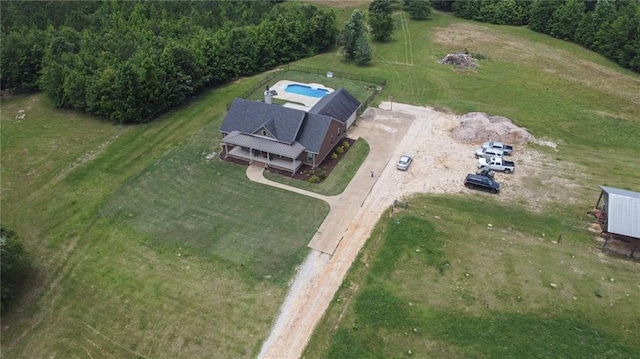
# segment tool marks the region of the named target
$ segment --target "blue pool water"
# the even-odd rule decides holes
[[[285,87],[286,92],[298,94],[312,97],[317,98],[321,98],[328,94],[329,90],[321,88],[313,88],[305,85],[297,84],[290,84]]]

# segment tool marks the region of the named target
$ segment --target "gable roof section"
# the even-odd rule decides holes
[[[632,237],[640,239],[640,193],[604,186],[600,186],[602,190],[607,194],[607,231],[611,233]]]
[[[349,118],[361,105],[359,101],[345,89],[342,88],[325,96],[312,107],[309,111],[310,114],[316,114],[329,116],[335,118],[344,123],[349,119]]]
[[[327,116],[309,113],[302,129],[298,137],[298,141],[305,147],[308,152],[319,153],[325,138],[329,129],[329,126],[333,118]]]
[[[254,134],[262,129],[266,130],[269,134],[269,137],[276,138],[277,138],[277,127],[273,118],[266,121],[260,128],[255,131],[254,130]]]
[[[263,127],[267,128],[276,138],[276,140],[287,144],[291,144],[295,141],[306,114],[302,111],[288,108],[273,104],[267,104],[257,101],[252,101],[236,98],[229,109],[220,129],[222,132],[229,133],[233,131],[238,131],[245,134],[253,134],[258,130]]]

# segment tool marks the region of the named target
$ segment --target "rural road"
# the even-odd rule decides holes
[[[393,103],[393,112],[390,103],[382,103],[379,108],[368,108],[350,131],[350,137],[362,137],[370,144],[370,152],[363,164],[343,193],[337,196],[327,197],[296,189],[291,190],[325,200],[330,206],[330,212],[309,244],[312,250],[298,270],[268,338],[264,342],[258,358],[300,358],[317,324],[322,317],[347,272],[380,216],[396,199],[401,200],[402,196],[417,192],[460,192],[462,187],[460,181],[461,174],[472,168],[474,159],[461,153],[473,154],[473,145],[456,143],[449,135],[449,130],[458,123],[455,115],[447,114],[428,108]],[[394,164],[402,153],[410,153],[415,161],[407,172],[397,171]],[[284,188],[291,188],[263,179],[262,170],[250,166],[246,173],[250,179]],[[444,154],[444,158],[432,157],[432,153]],[[442,151],[442,146],[446,147],[448,151]],[[371,177],[371,168],[375,175]]]

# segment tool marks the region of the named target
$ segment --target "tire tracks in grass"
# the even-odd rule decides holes
[[[404,62],[394,61],[383,56],[381,52],[372,47],[372,51],[379,62],[385,65],[389,70],[388,72],[393,73],[395,80],[399,83],[404,83],[409,85],[404,88],[404,90],[409,89],[409,92],[414,92],[417,87],[415,78],[413,56],[413,50],[410,38],[406,16],[404,12],[400,12],[400,28],[402,31],[402,39],[404,51]],[[396,69],[398,65],[406,67],[411,70],[410,71],[408,80],[401,76],[400,71]]]
[[[402,38],[403,45],[404,49],[404,61],[405,61],[402,65],[406,66],[408,73],[408,81],[404,83],[410,85],[406,87],[407,92],[411,93],[413,95],[417,93],[420,87],[417,82],[416,69],[414,59],[413,49],[409,27],[409,22],[405,12],[400,12],[400,27]]]
[[[411,41],[411,37],[408,29],[408,25],[406,17],[406,13],[402,12],[400,18],[400,22],[403,35],[404,41],[403,41],[405,49],[405,62],[410,66],[414,66],[413,53],[413,49]]]
[[[383,66],[387,69],[386,73],[392,76],[396,83],[402,84],[402,88],[396,91],[409,94],[411,97],[418,98],[420,94],[429,92],[422,90],[423,86],[418,83],[418,79],[416,67],[414,60],[414,54],[409,27],[409,20],[404,12],[399,12],[399,25],[395,28],[400,29],[399,36],[401,36],[402,45],[402,50],[398,49],[397,53],[401,56],[403,61],[395,61],[385,56],[383,52],[378,49],[374,46],[370,47],[375,58],[375,62]],[[388,100],[393,102],[393,93],[388,92]],[[407,72],[398,70],[398,65],[407,68]],[[440,85],[437,87],[441,88],[444,87]],[[392,46],[388,44],[383,46]]]

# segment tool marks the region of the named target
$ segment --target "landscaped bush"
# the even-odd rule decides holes
[[[308,182],[312,183],[316,183],[320,182],[326,178],[328,174],[325,168],[317,167],[319,168],[312,169],[305,171],[305,174],[309,176]]]
[[[342,146],[342,147],[346,149],[347,147],[348,149],[350,145],[349,141],[345,141],[347,140],[343,141]]]
[[[335,152],[334,151],[331,155],[331,159],[335,159],[334,160],[338,158],[338,154]]]
[[[340,155],[341,154],[345,153],[344,152],[344,147],[340,146],[337,147],[335,152]]]
[[[327,172],[325,168],[324,168],[319,167],[315,169],[315,175],[319,176],[321,179],[325,179],[327,176]]]

